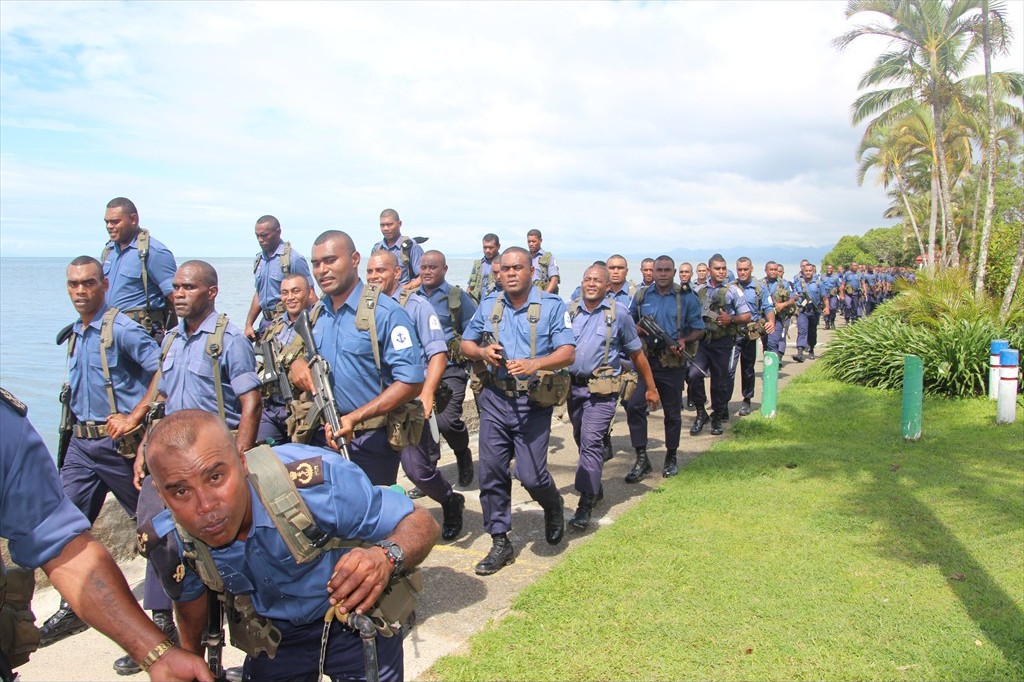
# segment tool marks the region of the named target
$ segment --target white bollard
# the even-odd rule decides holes
[[[996,339],[990,342],[990,359],[989,382],[988,396],[990,400],[997,401],[1000,371],[1000,352],[1010,347],[1008,340]]]
[[[1016,400],[1018,388],[1019,372],[1019,352],[1014,349],[1005,349],[1000,352],[1000,376],[998,392],[997,413],[996,423],[1009,424],[1015,422],[1016,410]]]

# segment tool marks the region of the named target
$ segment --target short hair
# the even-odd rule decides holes
[[[598,265],[603,267],[607,267],[607,263],[605,261],[601,260],[595,260],[592,264],[592,266]]]
[[[219,432],[226,442],[231,444],[230,452],[237,453],[232,436],[226,425],[215,413],[194,409],[186,409],[173,412],[160,420],[147,437],[146,454],[152,464],[154,458],[158,461],[165,452],[185,452],[194,446],[201,432],[207,429],[213,429]]]
[[[539,229],[533,228],[535,229],[530,229],[527,233],[527,237],[536,237],[542,240],[542,234]]]
[[[770,260],[766,262],[765,265],[766,268],[770,266],[777,265],[776,261]]]
[[[269,224],[273,230],[278,230],[282,229],[280,223],[277,218],[272,215],[265,215],[256,220],[256,225],[265,224]]]
[[[500,246],[500,242],[499,238],[496,234],[492,233],[487,233],[482,237],[482,242],[489,243],[494,243]]]
[[[216,271],[213,266],[206,262],[201,260],[189,260],[179,266],[179,271],[189,268],[197,271],[203,284],[209,287],[218,286],[218,276]]]
[[[319,235],[314,242],[313,246],[319,246],[333,240],[341,241],[349,254],[356,252],[354,243],[351,237],[345,232],[338,230],[327,230]]]
[[[627,262],[628,265],[628,263],[627,259],[623,256],[620,254],[616,253],[609,256],[606,260],[606,262],[610,262],[613,259],[620,259]]]
[[[369,255],[368,261],[375,258],[384,260],[390,268],[394,269],[399,267],[399,263],[398,258],[395,253],[385,249],[381,249]]]
[[[701,262],[699,262],[697,267],[699,268],[701,266],[707,267],[708,265],[707,263]]]
[[[711,264],[720,262],[724,263],[726,262],[723,256],[718,253],[714,253],[709,259],[708,264],[709,268]]]
[[[84,266],[89,265],[95,267],[98,271],[101,280],[106,279],[106,276],[104,275],[102,265],[100,261],[93,257],[88,255],[80,255],[74,259],[69,263],[68,267],[77,266]]]
[[[680,262],[679,267],[685,266],[689,266],[691,269],[691,271],[693,267],[692,264],[686,261],[682,261],[684,262]]]
[[[641,262],[641,267],[646,264],[649,263],[653,265],[655,261],[655,259],[648,257],[649,258],[644,258]]]
[[[529,251],[523,247],[517,246],[512,246],[505,249],[501,254],[502,258],[508,254],[514,253],[523,255],[527,260],[529,262],[532,264],[532,257]]]
[[[388,217],[394,218],[395,221],[400,222],[399,214],[395,210],[390,208],[386,208],[381,212],[380,216],[381,218]]]
[[[433,256],[440,257],[442,263],[446,265],[446,259],[445,254],[438,250],[427,250],[422,255],[421,259],[428,256]]]
[[[745,256],[741,257],[737,259],[737,264],[742,263],[750,263],[752,266],[752,262],[750,258]]]
[[[301,273],[297,272],[292,272],[282,277],[282,284],[287,281],[291,280],[296,279],[300,280],[308,285],[308,281],[305,275]]]
[[[608,269],[602,262],[598,261],[593,264],[586,269],[583,276],[586,276],[586,273],[592,270],[598,270],[602,275],[602,279],[606,282],[610,280],[610,273]]]
[[[674,260],[668,255],[663,254],[654,259],[654,263],[668,261],[674,269],[675,265]]]
[[[131,200],[123,197],[116,197],[108,202],[106,206],[107,209],[120,208],[130,215],[138,213],[136,206]]]

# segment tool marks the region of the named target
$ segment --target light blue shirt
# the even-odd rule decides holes
[[[420,339],[422,350],[422,359],[425,368],[427,363],[434,355],[447,352],[447,347],[440,321],[431,304],[420,293],[414,292],[407,297],[404,309],[413,321],[417,335]],[[393,298],[397,301],[401,294],[402,289],[397,289]]]
[[[679,285],[673,284],[669,292],[663,295],[655,284],[646,288],[642,301],[638,307],[639,296],[634,297],[630,307],[630,311],[635,321],[646,315],[650,315],[669,335],[676,339],[682,338],[694,330],[705,328],[701,313],[700,300],[691,292],[680,291]],[[678,319],[677,295],[681,297],[682,319]]]
[[[759,302],[757,292],[758,288],[753,278],[745,284],[736,279],[736,284],[742,288],[749,309],[752,315],[751,321],[757,321],[766,317],[767,313],[774,310],[774,304],[766,287],[761,287],[761,299]]]
[[[257,613],[268,618],[288,621],[295,625],[321,622],[330,605],[326,587],[338,561],[350,549],[340,548],[325,552],[313,561],[297,564],[251,483],[249,491],[252,508],[252,526],[246,539],[210,551],[228,593],[250,595]],[[272,448],[284,464],[306,459],[323,474],[323,483],[298,489],[319,529],[332,538],[359,539],[370,543],[380,541],[391,535],[399,522],[413,511],[413,502],[404,495],[383,487],[374,486],[356,465],[339,457],[332,451],[305,445],[285,444]],[[196,600],[205,592],[205,586],[193,571],[187,570],[180,601]],[[180,543],[170,511],[165,509],[152,522],[160,538],[173,532]]]
[[[728,281],[717,287],[709,278],[707,296],[712,297],[719,288],[726,287],[726,293],[724,311],[731,316],[735,316],[753,312],[745,296],[739,286],[734,285]]]
[[[628,359],[629,354],[640,350],[642,346],[632,317],[626,307],[607,296],[591,313],[583,303],[571,313],[573,333],[576,345],[575,361],[570,368],[570,374],[587,377],[593,375],[594,371],[603,364],[606,342],[610,330],[610,340],[607,364],[614,368],[616,375],[621,373],[622,361]],[[609,331],[608,319],[614,308],[615,314]]]
[[[823,307],[824,296],[827,296],[827,288],[817,279],[812,277],[809,282],[802,278],[798,280],[795,285],[795,294],[801,299],[808,298],[813,305],[819,309]]]
[[[113,344],[106,352],[117,412],[122,413],[130,412],[143,399],[159,364],[160,348],[142,327],[123,314],[119,312],[112,321]],[[71,409],[79,421],[104,421],[111,413],[100,352],[102,318],[109,308],[105,304],[84,329],[80,318],[74,325],[74,347],[69,362],[69,384],[71,388]]]
[[[534,282],[540,282],[539,277],[541,273],[540,258],[547,252],[540,248],[535,255],[532,255],[532,265],[534,269],[534,276],[539,279],[534,279]],[[556,261],[552,254],[547,266],[547,277],[549,279],[560,274]]]
[[[453,320],[449,309],[448,300],[451,285],[444,280],[440,285],[428,294],[425,288],[421,286],[419,291],[432,305],[443,330],[446,344],[452,341],[456,334],[456,326],[460,335],[477,310],[477,303],[462,289],[460,299],[459,321]]]
[[[425,374],[421,344],[409,315],[389,296],[381,294],[374,309],[378,344],[382,366],[379,373],[375,362],[369,333],[355,329],[355,317],[364,287],[363,281],[359,279],[346,301],[335,311],[329,295],[322,298],[323,310],[313,328],[314,340],[320,353],[327,361],[331,369],[332,384],[339,413],[344,415],[365,404],[381,393],[383,388],[396,381],[411,384],[423,383]]]
[[[262,251],[257,256],[256,265],[254,275],[256,291],[261,309],[265,311],[273,310],[280,301],[280,296],[281,285],[285,275],[281,266],[281,257],[285,249],[285,243],[281,242],[273,253],[269,256]],[[295,274],[304,275],[310,287],[315,286],[307,261],[296,249],[292,248],[289,257],[289,274]]]
[[[175,329],[177,333],[163,361],[159,391],[166,396],[166,410],[168,414],[185,409],[198,409],[216,414],[218,410],[212,360],[206,352],[207,337],[215,331],[218,313],[213,310],[192,335],[186,335],[184,319]],[[221,371],[226,424],[232,429],[238,428],[241,415],[241,405],[237,397],[247,392],[259,389],[261,384],[255,369],[255,357],[251,344],[230,321],[225,330],[222,352],[219,359]]]
[[[166,307],[166,299],[173,291],[173,278],[177,268],[174,257],[170,250],[160,242],[150,236],[147,261],[148,283],[148,305],[142,281],[142,264],[139,255],[137,237],[123,249],[113,241],[106,243],[110,250],[103,264],[103,274],[109,281],[109,288],[106,297],[106,303],[122,310],[145,307],[152,309],[162,309]]]
[[[388,245],[385,240],[381,240],[374,245],[371,252],[372,253],[382,249],[393,253],[397,259],[402,271],[400,278],[400,283],[405,284],[419,276],[420,268],[420,261],[424,252],[420,244],[416,240],[403,235],[399,235],[394,245]],[[411,243],[409,252],[410,264],[407,266],[402,257],[402,250],[401,245],[407,238]]]

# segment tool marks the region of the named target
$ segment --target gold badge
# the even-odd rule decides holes
[[[316,457],[285,464],[291,479],[295,483],[296,487],[302,488],[320,484],[324,482],[321,457]]]
[[[138,550],[140,554],[145,556],[147,551],[147,546],[149,538],[149,534],[145,532],[139,532],[137,538],[137,542]]]
[[[185,566],[180,562],[178,566],[177,566],[173,575],[175,582],[180,583],[183,581],[185,574]]]

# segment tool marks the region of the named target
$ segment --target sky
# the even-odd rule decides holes
[[[248,256],[258,251],[253,226],[264,213],[279,217],[285,237],[304,250],[323,229],[347,229],[364,252],[379,237],[378,216],[388,206],[401,213],[405,234],[430,236],[429,245],[453,257],[477,256],[482,234],[495,231],[506,245],[524,242],[527,229],[542,229],[545,247],[557,254],[650,253],[689,249],[827,246],[843,236],[890,224],[881,217],[889,201],[872,179],[857,187],[855,151],[862,131],[850,125],[849,110],[860,77],[886,43],[864,37],[839,53],[830,40],[868,18],[844,18],[845,2],[414,2],[155,2],[5,2],[0,3],[0,256],[67,256],[98,252],[106,238],[102,221],[105,203],[116,195],[130,197],[152,234],[183,256]],[[1012,53],[995,61],[994,69],[1022,69],[1023,0],[1010,0],[1006,12],[1016,37]]]

